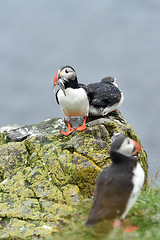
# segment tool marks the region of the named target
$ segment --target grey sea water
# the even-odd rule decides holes
[[[120,88],[124,94],[124,102],[120,110],[125,118],[135,130],[140,138],[149,158],[149,175],[151,178],[160,167],[160,126],[159,122],[160,116],[160,39],[160,0],[121,0],[123,1],[115,0],[83,0],[79,1],[69,0],[65,1],[47,0],[36,0],[30,1],[20,0],[8,1],[0,1],[0,114],[0,126],[17,123],[24,124],[37,123],[50,117],[63,117],[60,108],[56,103],[52,84],[54,75],[60,66],[68,64],[72,66],[76,69],[79,82],[84,83],[89,83],[98,81],[105,76],[112,76],[116,77]]]

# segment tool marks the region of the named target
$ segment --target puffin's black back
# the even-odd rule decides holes
[[[98,82],[100,83],[95,83],[87,85],[87,89],[90,94],[90,100],[91,104],[98,107],[99,106],[103,107],[108,106],[110,106],[119,101],[120,101],[121,97],[121,93],[119,89],[113,84],[110,82]]]

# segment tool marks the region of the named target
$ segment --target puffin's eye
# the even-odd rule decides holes
[[[68,71],[69,70],[65,69],[65,73],[68,73]]]

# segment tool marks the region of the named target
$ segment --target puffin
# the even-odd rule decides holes
[[[124,99],[122,91],[118,88],[118,84],[117,83],[116,78],[112,77],[104,77],[100,82],[96,83],[92,83],[88,85],[87,86],[87,91],[89,94],[90,103],[89,114],[91,116],[99,116],[103,117],[107,115],[107,114],[117,110],[117,108],[119,108],[123,102]]]
[[[81,131],[87,128],[86,127],[85,124],[88,116],[92,118],[93,116],[100,117],[104,117],[109,113],[116,110],[122,103],[124,98],[121,90],[119,90],[117,83],[116,78],[111,77],[107,77],[103,78],[100,82],[96,83],[92,83],[88,85],[78,83],[77,79],[77,75],[73,67],[67,65],[60,68],[56,74],[53,81],[54,87],[59,84],[60,88],[56,93],[56,98],[58,105],[59,103],[67,121],[68,127],[68,132],[60,132],[64,135],[67,136],[75,130],[71,128],[70,118],[76,116],[84,116],[84,121],[81,127],[76,128],[76,130]]]
[[[68,126],[68,130],[67,132],[61,131],[61,134],[67,136],[72,133],[75,129],[72,128],[70,123],[71,117],[81,116],[85,119],[84,120],[82,125],[76,128],[76,130],[81,131],[82,131],[87,128],[86,127],[86,122],[89,111],[89,101],[87,93],[85,89],[81,87],[78,83],[77,76],[75,70],[70,66],[64,66],[59,69],[54,78],[54,82],[53,83],[55,88],[55,85],[59,85],[60,89],[56,92],[56,97],[57,103],[61,105],[60,106],[64,114],[67,121]]]
[[[106,219],[113,222],[113,226],[119,226],[123,228],[125,218],[129,211],[135,203],[140,193],[144,183],[145,175],[143,170],[141,166],[137,160],[138,154],[141,150],[141,146],[134,140],[122,134],[119,134],[111,145],[110,154],[111,159],[112,163],[109,167],[105,168],[98,176],[96,181],[93,199],[92,207],[85,225],[89,227],[96,224],[104,219]],[[131,232],[137,227],[132,226],[126,231]]]

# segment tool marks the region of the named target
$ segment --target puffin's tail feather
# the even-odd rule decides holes
[[[90,227],[94,226],[97,222],[90,221],[89,219],[85,222],[85,226]]]

